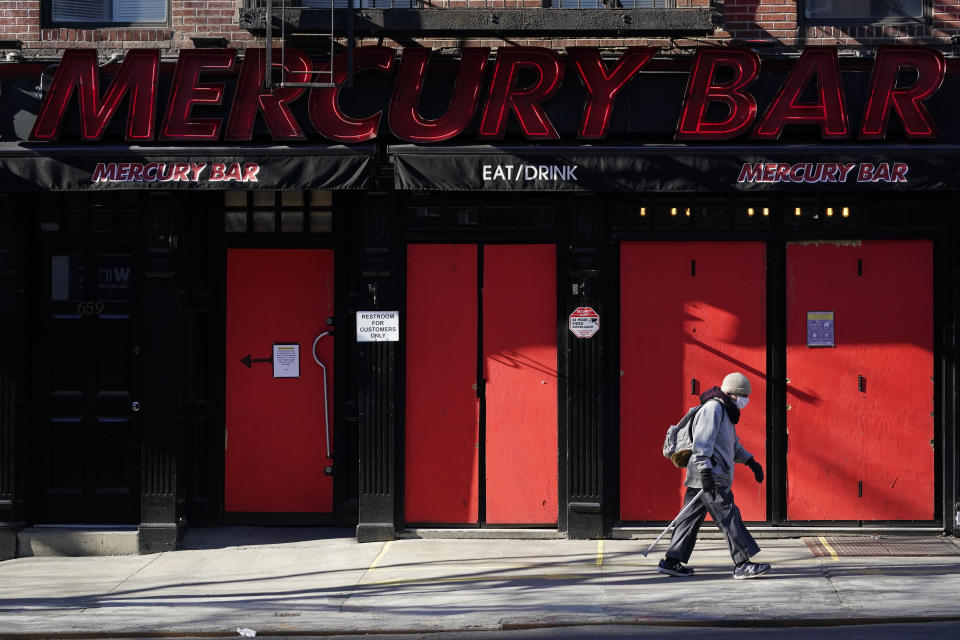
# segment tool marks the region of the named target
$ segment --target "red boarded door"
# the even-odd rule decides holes
[[[409,245],[408,250],[406,350],[407,365],[405,479],[405,518],[410,523],[451,523],[548,524],[557,522],[557,429],[556,254],[553,245]]]
[[[325,416],[323,371],[310,352],[316,336],[330,329],[326,321],[334,315],[334,255],[332,250],[262,250],[230,249],[227,258],[226,412],[225,473],[225,510],[232,512],[295,512],[328,513],[333,511],[333,478],[324,469],[334,463],[327,455],[328,432]],[[327,335],[317,342],[316,355],[326,368],[326,398],[333,399],[333,335]],[[278,345],[278,375],[291,377],[275,377],[274,345]],[[333,406],[329,406],[330,444],[332,449]],[[299,346],[299,361],[294,364],[292,344]]]
[[[719,382],[732,370],[746,374],[752,382],[751,400],[736,429],[741,442],[763,464],[766,458],[766,302],[766,252],[763,243],[735,242],[629,242],[621,244],[621,314],[620,465],[621,521],[672,520],[681,504],[683,471],[672,466],[661,454],[664,432],[698,402],[698,395]],[[765,485],[757,484],[745,466],[736,468],[734,493],[745,520],[766,520]]]
[[[484,254],[483,311],[483,361],[486,384],[486,470],[487,522],[505,524],[534,523],[556,523],[558,510],[557,495],[557,353],[556,254],[554,245],[487,245]]]
[[[477,388],[478,296],[477,246],[473,245],[421,245],[408,246],[407,262],[405,472],[405,512],[407,522],[454,523],[474,523],[478,522],[479,458],[479,403]]]
[[[929,520],[934,517],[933,384],[933,305],[932,244],[928,241],[868,241],[849,243],[812,243],[787,246],[788,305],[787,340],[788,412],[788,518],[792,520]]]

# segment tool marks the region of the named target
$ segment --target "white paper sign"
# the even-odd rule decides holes
[[[399,331],[400,323],[398,311],[356,311],[357,342],[399,341]]]
[[[273,344],[273,377],[278,378],[296,378],[300,377],[300,344]]]

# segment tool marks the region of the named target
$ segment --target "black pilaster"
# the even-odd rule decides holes
[[[602,261],[603,215],[594,204],[598,199],[578,199],[573,206],[572,215],[567,217],[559,297],[561,301],[560,324],[562,357],[561,368],[561,496],[560,529],[566,529],[569,539],[601,538],[604,534],[604,392],[604,332],[610,321],[605,315],[603,295]],[[590,307],[600,315],[600,332],[588,338],[577,337],[567,327],[567,318],[577,307]]]
[[[394,519],[396,495],[395,464],[396,411],[392,388],[395,382],[395,349],[392,343],[364,343],[359,346],[359,421],[360,475],[359,516],[357,535],[358,542],[389,540],[395,538],[395,524]]]
[[[767,489],[768,519],[775,523],[785,523],[787,519],[787,459],[788,441],[786,412],[787,408],[786,322],[787,289],[786,268],[786,243],[781,233],[767,245],[767,316],[768,338],[767,367],[767,417],[768,421],[767,442],[767,459],[762,462],[767,474]]]
[[[355,343],[357,350],[357,392],[359,444],[359,519],[356,536],[359,542],[390,540],[395,537],[398,496],[397,460],[399,455],[397,419],[400,380],[397,372],[398,342]],[[397,310],[399,301],[398,287],[396,215],[387,194],[370,194],[364,201],[363,229],[360,237],[362,244],[357,250],[359,272],[350,289],[355,293],[356,310]],[[349,338],[355,341],[355,326],[350,326]]]
[[[359,524],[359,418],[356,347],[354,322],[356,309],[361,298],[357,289],[358,276],[352,272],[357,268],[352,245],[357,242],[354,237],[356,194],[333,192],[336,264],[335,269],[335,288],[337,295],[334,327],[338,337],[335,342],[336,381],[334,387],[334,406],[338,408],[335,415],[334,434],[335,449],[334,500],[336,512],[336,527],[353,528]]]
[[[225,290],[217,284],[226,282],[223,240],[223,194],[205,194],[206,198],[190,194],[191,207],[178,207],[177,273],[179,282],[180,336],[180,396],[178,409],[180,464],[177,475],[178,487],[178,523],[211,525],[220,523],[223,485],[224,429],[220,415],[222,403],[213,401],[223,390],[225,375],[223,371],[224,355],[223,324],[212,320],[224,314],[218,307],[225,299]]]
[[[0,195],[0,311],[0,359],[0,561],[16,556],[17,532],[24,527],[22,484],[18,480],[23,471],[17,460],[24,460],[25,452],[18,449],[18,433],[17,388],[19,328],[18,324],[21,313],[18,303],[17,252],[19,239],[17,214],[7,196]]]
[[[139,527],[140,553],[151,553],[175,549],[177,537],[177,409],[179,373],[179,332],[175,254],[176,238],[172,230],[171,202],[165,196],[151,196],[147,222],[149,246],[145,257],[141,359],[141,406],[140,415],[142,434],[141,522]]]
[[[948,232],[937,238],[935,249],[943,276],[941,280],[944,303],[937,314],[942,320],[942,326],[938,327],[938,332],[942,337],[941,358],[941,384],[940,395],[942,407],[940,422],[942,426],[942,454],[940,458],[943,482],[943,519],[945,531],[951,531],[954,536],[960,536],[960,454],[960,426],[958,422],[958,410],[960,387],[960,376],[956,355],[960,337],[960,322],[957,317],[960,310],[960,264],[956,249],[960,244],[960,226],[953,215],[944,216]]]

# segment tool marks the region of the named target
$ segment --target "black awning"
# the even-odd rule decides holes
[[[421,191],[602,192],[739,192],[839,190],[945,190],[958,188],[955,168],[960,160],[960,147],[952,145],[838,145],[809,145],[693,147],[683,145],[550,147],[546,146],[500,146],[448,147],[401,145],[388,147],[395,166],[395,188]]]
[[[317,146],[313,145],[299,147],[273,146],[173,147],[18,144],[0,144],[0,191],[75,191],[131,189],[247,189],[270,190],[331,189],[362,189],[370,186],[373,172],[372,147]]]

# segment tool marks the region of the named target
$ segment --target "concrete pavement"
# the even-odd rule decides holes
[[[950,538],[958,553],[932,557],[815,557],[802,539],[761,539],[762,552],[754,559],[774,564],[771,574],[754,580],[732,581],[730,558],[723,540],[701,539],[691,561],[697,572],[692,578],[669,578],[655,572],[664,543],[646,559],[640,554],[650,541],[634,540],[403,539],[384,543],[357,544],[348,530],[227,528],[188,531],[182,550],[145,556],[21,558],[0,563],[0,636],[77,634],[115,635],[152,633],[237,635],[237,628],[250,628],[262,635],[516,629],[582,624],[671,625],[813,625],[932,620],[960,620],[960,545]]]

